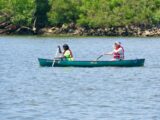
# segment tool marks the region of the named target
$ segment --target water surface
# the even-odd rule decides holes
[[[0,115],[1,120],[80,120],[159,120],[160,118],[160,63],[159,64],[160,58],[159,54],[160,52],[160,38],[58,38],[36,37],[0,37],[0,54],[1,58],[0,65]],[[145,67],[139,67],[128,68],[112,67],[88,68],[56,68],[40,67],[37,60],[38,57],[45,58],[53,58],[56,50],[56,46],[68,43],[72,49],[75,59],[80,60],[94,60],[102,53],[112,50],[112,44],[117,40],[122,42],[125,49],[126,59],[142,58],[146,58]],[[103,60],[108,60],[112,57],[106,56],[100,59]]]

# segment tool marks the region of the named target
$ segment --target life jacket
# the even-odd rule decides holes
[[[73,55],[71,50],[70,49],[65,51],[64,50],[63,54],[66,59],[70,61],[73,61]],[[69,51],[69,55],[64,54],[68,51]]]
[[[113,52],[113,58],[116,59],[124,59],[124,49],[121,45],[120,47],[115,50],[117,50],[121,48],[122,48],[122,53],[117,52]]]

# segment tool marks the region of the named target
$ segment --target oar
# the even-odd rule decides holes
[[[55,62],[55,58],[57,55],[59,51],[57,48],[55,56],[53,60],[52,67],[54,66]]]
[[[102,55],[101,55],[95,60],[97,61],[102,57],[104,56]]]

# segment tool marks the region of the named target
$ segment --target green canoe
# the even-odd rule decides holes
[[[38,59],[40,66],[45,66],[50,67],[54,66],[55,67],[102,67],[107,66],[122,67],[134,67],[143,66],[144,64],[145,59],[141,59],[127,60],[111,61],[72,61],[58,60],[52,61],[54,60],[49,59],[45,59],[39,58]],[[54,65],[53,63],[54,62]]]

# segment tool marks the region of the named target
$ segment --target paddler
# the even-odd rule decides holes
[[[72,52],[70,49],[68,44],[64,44],[63,47],[63,51],[62,53],[61,49],[59,45],[58,48],[60,50],[58,50],[61,55],[61,56],[57,58],[59,58],[70,61],[73,61],[74,60]]]
[[[114,48],[112,52],[106,53],[103,55],[113,55],[113,60],[123,60],[124,58],[124,49],[122,45],[121,46],[121,42],[116,41],[114,44],[113,48],[114,46]]]

